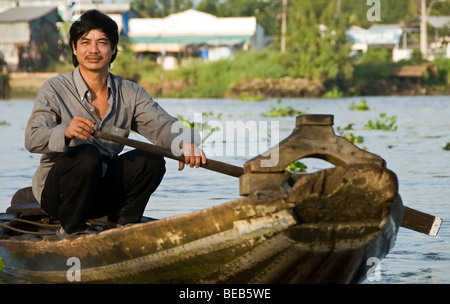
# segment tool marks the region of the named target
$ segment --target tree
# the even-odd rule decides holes
[[[142,17],[162,18],[174,13],[177,13],[189,9],[193,7],[192,0],[134,0],[131,5],[134,10],[140,13]]]
[[[197,10],[214,15],[216,15],[218,10],[219,2],[216,0],[201,0],[197,6],[196,9]]]
[[[322,0],[311,1],[295,0],[291,0],[289,8],[288,18],[287,41],[287,58],[290,62],[289,74],[295,77],[302,77],[324,81],[331,79],[349,78],[351,75],[351,66],[349,57],[350,47],[345,33],[346,25],[345,21],[337,15],[336,1]]]

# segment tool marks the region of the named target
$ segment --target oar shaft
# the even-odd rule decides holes
[[[97,138],[103,139],[123,145],[129,146],[140,150],[165,157],[184,162],[184,156],[175,156],[170,149],[168,149],[148,143],[143,142],[99,131],[94,131],[93,136]],[[217,172],[236,177],[242,176],[243,172],[243,168],[214,160],[208,159],[206,164],[201,164],[201,167]]]

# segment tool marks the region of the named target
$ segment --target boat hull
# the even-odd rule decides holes
[[[4,272],[43,282],[69,283],[74,270],[79,270],[77,282],[86,283],[328,283],[356,283],[366,279],[367,272],[372,267],[369,258],[382,259],[394,245],[396,235],[402,218],[403,206],[397,191],[397,180],[395,174],[385,168],[369,165],[357,165],[329,169],[306,175],[296,182],[290,191],[261,191],[240,199],[193,213],[77,237],[59,240],[55,237],[40,238],[28,236],[17,236],[0,239],[0,256],[5,264]],[[76,258],[78,265],[70,263],[70,258]]]

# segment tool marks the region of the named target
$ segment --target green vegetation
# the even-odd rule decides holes
[[[304,114],[304,112],[299,111],[289,106],[282,107],[281,105],[282,101],[279,99],[277,102],[277,106],[270,105],[270,109],[268,112],[261,114],[264,117],[278,117],[295,116],[300,114]]]
[[[245,93],[241,95],[236,99],[239,101],[244,101],[242,102],[251,101],[260,101],[264,100],[264,98],[260,96],[251,96],[250,94],[246,93]]]
[[[355,111],[366,111],[370,110],[370,108],[367,104],[367,101],[364,99],[363,98],[359,104],[352,103],[350,107],[350,110]]]
[[[449,141],[443,149],[444,150],[446,151],[450,151],[450,143]]]
[[[3,260],[0,258],[0,273],[2,271],[5,265]]]
[[[339,136],[343,137],[352,143],[356,144],[357,143],[362,143],[364,142],[364,138],[361,136],[357,136],[353,134],[355,133],[349,132],[354,130],[354,125],[355,124],[351,123],[346,126],[347,127],[341,128],[343,127],[337,127],[337,132]]]
[[[7,121],[3,120],[0,121],[0,126],[9,126],[10,125]]]
[[[197,122],[193,120],[189,120],[185,118],[181,115],[178,115],[177,118],[180,122],[182,122],[185,127],[189,129],[195,129],[202,133],[202,144],[215,132],[220,130],[220,126],[212,126],[207,120],[203,123],[203,118],[210,119],[220,120],[222,115],[222,113],[215,115],[212,111],[208,113],[203,111],[202,115],[202,119],[201,124],[198,124],[201,122]]]
[[[122,38],[120,41],[120,44],[118,48],[119,52],[115,60],[112,65],[111,69],[111,73],[119,75],[125,79],[130,80],[135,82],[139,82],[142,78],[147,77],[145,78],[159,77],[161,69],[161,67],[155,62],[146,57],[139,59],[135,56],[135,53],[131,49],[129,43],[127,39]]]
[[[229,87],[243,79],[264,78],[279,78],[286,75],[282,57],[279,52],[273,52],[267,50],[258,52],[238,53],[232,59],[222,60],[206,64],[199,61],[189,65],[183,66],[174,71],[164,72],[164,79],[168,81],[175,80],[180,80],[184,83],[189,85],[180,92],[170,95],[177,97],[224,97],[228,91]],[[160,82],[160,75],[158,74],[152,79],[146,79],[150,82]]]
[[[303,163],[298,160],[296,160],[296,161],[292,163],[284,169],[287,171],[291,173],[295,173],[306,172],[307,166]]]
[[[369,120],[365,127],[366,130],[378,130],[391,131],[395,131],[397,130],[397,126],[395,125],[397,120],[397,118],[395,115],[391,117],[387,116],[386,113],[382,113],[379,115],[379,119],[377,118],[373,120]]]

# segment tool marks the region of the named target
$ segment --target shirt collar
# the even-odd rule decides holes
[[[89,90],[84,80],[81,75],[81,74],[78,66],[74,71],[74,79],[75,85],[79,95],[81,101],[85,98],[87,93],[89,93]],[[115,95],[114,84],[111,73],[108,73],[108,79],[107,84],[108,90],[108,94],[112,94]]]

